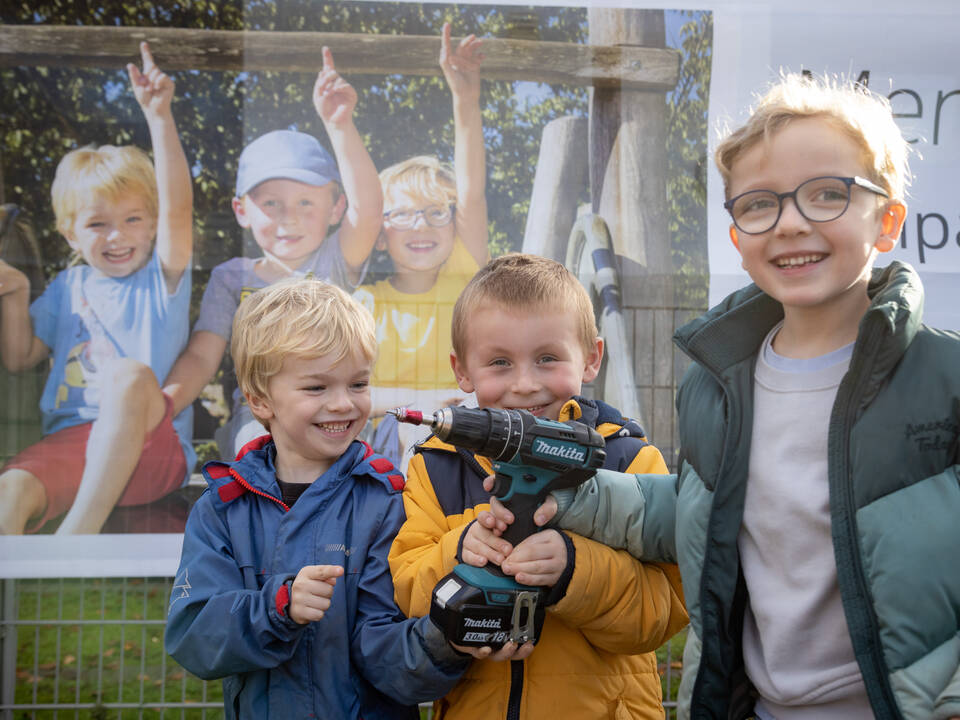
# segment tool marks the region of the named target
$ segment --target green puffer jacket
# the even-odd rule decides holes
[[[876,718],[947,718],[960,715],[960,425],[960,334],[929,329],[921,324],[923,294],[919,278],[909,266],[896,262],[874,272],[869,292],[873,302],[861,322],[850,367],[839,388],[830,420],[828,464],[832,533],[842,601],[854,650]],[[681,444],[680,472],[671,485],[663,476],[628,476],[604,471],[578,491],[574,500],[560,497],[559,526],[627,550],[644,560],[679,560],[691,625],[684,654],[679,716],[698,718],[747,718],[753,713],[754,691],[744,672],[741,646],[746,594],[736,543],[743,512],[751,437],[755,356],[766,334],[783,316],[781,305],[751,285],[676,332],[675,342],[695,360],[677,393]]]

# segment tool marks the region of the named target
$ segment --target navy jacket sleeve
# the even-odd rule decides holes
[[[406,619],[394,602],[394,590],[387,559],[391,544],[404,519],[402,503],[396,495],[389,504],[362,567],[358,597],[357,615],[351,646],[353,660],[368,681],[381,692],[401,703],[411,704],[433,700],[444,695],[452,689],[469,664],[469,659],[455,652],[444,639],[441,632],[428,617]]]
[[[288,575],[276,575],[266,578],[262,588],[258,590],[254,568],[241,568],[234,556],[229,533],[222,516],[215,510],[208,490],[198,501],[188,516],[180,565],[171,595],[164,647],[186,669],[204,679],[221,678],[232,674],[276,667],[293,656],[305,626],[300,626],[279,611],[277,597]]]

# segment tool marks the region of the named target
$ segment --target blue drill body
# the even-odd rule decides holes
[[[532,520],[534,512],[552,490],[578,486],[603,465],[606,456],[604,440],[595,429],[577,422],[560,422],[537,417],[524,410],[481,409],[454,407],[436,411],[432,421],[420,420],[422,414],[401,409],[393,411],[400,421],[430,423],[434,432],[441,440],[490,458],[493,462],[495,477],[493,494],[516,518],[502,536],[514,546],[539,529]],[[475,567],[461,563],[437,584],[433,594],[431,617],[451,641],[461,645],[501,647],[507,641],[521,643],[538,639],[544,616],[544,600],[547,588],[522,585],[495,566]]]

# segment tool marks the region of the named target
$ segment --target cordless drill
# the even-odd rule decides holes
[[[492,459],[495,478],[493,494],[516,518],[502,536],[514,546],[538,530],[533,520],[534,512],[551,491],[578,486],[603,465],[606,456],[604,441],[597,431],[579,422],[559,422],[538,417],[525,410],[483,409],[451,407],[434,412],[431,420],[418,411],[399,408],[389,411],[401,422],[429,425],[438,439]],[[544,619],[546,588],[520,584],[493,565],[476,567],[460,563],[434,587],[430,615],[449,640],[460,645],[498,648],[510,640],[519,644],[538,640]]]

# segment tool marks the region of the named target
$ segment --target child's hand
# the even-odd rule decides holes
[[[506,530],[506,526],[515,521],[512,513],[504,507],[497,497],[492,496],[490,500],[490,511],[484,511],[478,514],[478,519],[484,526],[499,534]],[[537,526],[544,526],[556,515],[558,507],[555,497],[550,493],[535,512],[534,521]],[[491,475],[484,479],[483,486],[486,491],[492,492],[495,476]]]
[[[131,86],[137,101],[148,119],[158,117],[169,113],[174,91],[174,82],[156,66],[148,45],[146,41],[139,43],[143,65],[142,73],[133,63],[127,65]]]
[[[518,544],[500,566],[505,573],[514,576],[517,582],[529,585],[550,587],[556,584],[566,567],[567,559],[566,544],[558,531],[549,529],[531,535]]]
[[[512,550],[510,543],[503,539],[479,522],[474,522],[469,527],[464,537],[461,549],[461,556],[463,561],[468,564],[479,567],[486,565],[488,561],[500,565]]]
[[[480,91],[480,66],[484,57],[480,51],[482,42],[472,34],[461,40],[456,50],[451,49],[451,29],[449,23],[445,23],[442,32],[439,62],[448,86],[453,94],[463,99],[479,101]]]
[[[29,292],[30,286],[29,280],[25,274],[13,266],[0,259],[0,297],[22,290]]]
[[[313,102],[318,115],[326,126],[340,126],[352,121],[352,115],[358,99],[355,89],[336,72],[332,53],[328,47],[324,46],[322,50],[323,66],[316,80],[313,93]]]
[[[477,659],[485,659],[497,662],[512,660],[522,660],[529,656],[533,651],[535,647],[532,642],[528,642],[519,647],[513,642],[508,642],[498,650],[494,652],[490,646],[484,646],[479,648],[470,646],[461,646],[451,642],[451,644],[455,649],[462,653],[470,655]]]
[[[343,575],[344,570],[341,566],[321,565],[303,567],[297,575],[292,584],[290,601],[288,610],[290,618],[299,624],[304,624],[322,619],[326,611],[330,606],[333,592],[337,577]]]

